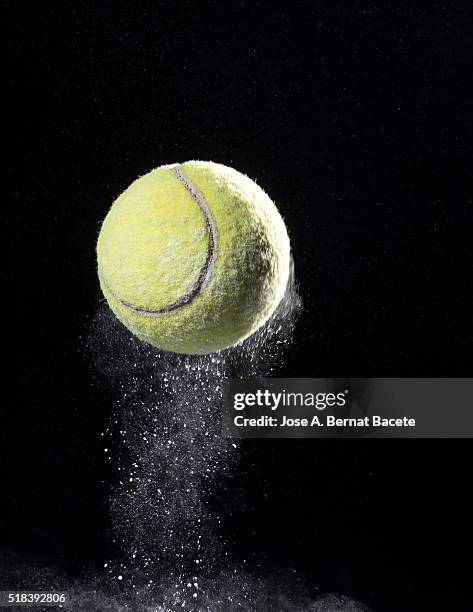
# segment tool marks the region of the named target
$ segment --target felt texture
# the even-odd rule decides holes
[[[102,290],[111,308],[120,321],[140,339],[164,350],[182,353],[209,353],[234,345],[250,335],[268,319],[283,296],[289,275],[290,245],[285,225],[273,202],[255,182],[235,170],[212,162],[190,161],[185,163],[162,166],[137,179],[117,198],[102,224],[97,246],[98,272]],[[188,302],[174,310],[165,311],[197,286],[211,247],[208,226],[203,212],[189,190],[175,175],[177,166],[203,196],[212,216],[216,231],[215,256],[208,281]]]

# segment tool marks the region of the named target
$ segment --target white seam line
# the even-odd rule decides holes
[[[206,259],[194,287],[177,301],[169,306],[156,310],[152,310],[135,306],[123,300],[115,294],[108,285],[104,283],[112,295],[124,306],[137,313],[147,316],[158,316],[167,314],[178,310],[189,304],[205,287],[211,278],[214,268],[217,252],[217,231],[216,224],[204,195],[182,170],[180,166],[176,166],[172,170],[176,177],[184,186],[199,206],[204,216],[209,241]]]

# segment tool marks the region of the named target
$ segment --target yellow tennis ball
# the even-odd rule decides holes
[[[191,161],[185,163],[161,166],[136,180],[117,198],[103,222],[97,245],[98,271],[101,288],[112,310],[121,322],[140,339],[164,350],[182,353],[205,354],[234,345],[250,335],[270,317],[283,296],[289,276],[290,244],[285,225],[276,207],[264,191],[246,176],[229,167],[211,162]]]

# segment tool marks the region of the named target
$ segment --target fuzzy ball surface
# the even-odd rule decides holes
[[[282,298],[288,281],[290,260],[290,244],[285,225],[275,205],[264,191],[248,177],[229,167],[211,162],[190,161],[185,163],[162,166],[135,180],[115,201],[103,222],[97,244],[98,274],[103,293],[112,310],[121,322],[140,339],[166,351],[196,354],[210,353],[237,344],[257,330],[271,315]]]

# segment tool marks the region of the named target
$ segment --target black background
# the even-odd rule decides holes
[[[172,2],[30,3],[6,2],[8,111],[4,114],[8,180],[6,230],[10,243],[4,326],[14,343],[6,351],[11,372],[6,373],[6,394],[11,395],[1,422],[4,478],[0,545],[77,572],[83,564],[100,563],[109,553],[107,500],[110,469],[104,465],[101,436],[113,398],[97,384],[84,340],[101,298],[96,276],[94,247],[100,224],[114,198],[137,176],[160,164],[197,158],[227,163],[254,178],[272,195],[288,225],[304,310],[278,376],[471,376],[472,202],[472,13],[468,2],[241,2],[212,3]],[[468,585],[460,559],[470,533],[471,445],[466,441],[413,440],[269,441],[247,441],[239,481],[246,494],[246,509],[236,512],[226,526],[235,557],[270,572],[277,568],[299,569],[311,585],[360,597],[377,610],[454,610],[446,601],[466,594]]]

